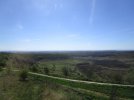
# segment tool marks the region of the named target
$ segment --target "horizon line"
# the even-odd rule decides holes
[[[85,52],[84,51],[86,52],[87,51],[91,52],[94,51],[134,51],[134,50],[129,49],[131,50],[124,50],[126,49],[122,50],[114,50],[110,49],[112,50],[0,50],[0,52],[74,52],[75,51],[80,52],[78,51],[83,52],[81,51]]]

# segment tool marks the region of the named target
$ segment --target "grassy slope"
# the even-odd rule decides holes
[[[23,99],[23,98],[22,96],[22,100],[27,100],[28,100],[34,97],[35,95],[37,98],[35,100],[39,100],[43,98],[42,95],[41,96],[41,97],[36,96],[42,93],[43,91],[40,92],[40,89],[41,91],[42,87],[46,87],[40,84],[44,84],[41,82],[37,82],[37,80],[33,81],[30,82],[30,81],[26,84],[19,81],[9,80],[11,79],[7,77],[3,79],[1,79],[2,81],[0,81],[1,82],[2,82],[1,87],[0,89],[5,87],[8,86],[10,86],[6,88],[8,89],[4,89],[0,91],[1,98],[3,95],[3,98],[9,97],[13,98],[13,100],[21,100],[16,98],[21,98],[21,95],[24,96],[25,99]],[[97,92],[107,94],[105,95],[109,95],[110,94],[112,89],[114,88],[110,86],[103,86],[91,84],[92,85],[78,83],[74,82],[71,82],[71,83],[67,81],[55,79],[46,78],[45,76],[45,80],[49,80],[53,83],[60,83],[60,84],[75,88],[79,88],[88,90]],[[125,98],[129,98],[133,99],[134,97],[134,88],[127,88],[117,87],[118,91],[118,96]],[[48,90],[50,90],[50,93],[47,94],[49,94],[53,95],[49,97],[53,97],[54,94],[56,95],[60,94],[59,96],[58,96],[59,98],[61,94],[61,98],[62,97],[66,98],[68,97],[64,97],[63,93],[64,94],[68,95],[68,92],[67,94],[66,93],[65,91],[59,89],[61,88],[56,89],[59,90],[60,90],[61,93],[56,94],[58,92],[56,92],[52,89],[51,91],[50,87]],[[56,74],[62,75],[61,74],[59,70],[66,64],[64,64],[65,62],[63,61],[63,66],[61,61],[59,65],[59,62],[55,62],[59,69],[57,69]],[[34,92],[34,88],[37,87],[38,87],[36,91],[36,93]],[[53,63],[51,62],[46,63],[49,65]],[[7,82],[16,82],[11,84],[10,84]],[[25,94],[26,89],[28,91],[30,91]],[[18,92],[17,92],[15,91],[21,91],[20,95]],[[77,95],[76,93],[76,98],[81,98],[77,96]],[[30,96],[27,94],[31,93],[31,95]],[[67,63],[70,62],[72,61],[67,61]],[[23,86],[25,87],[23,91]],[[2,80],[6,79],[5,80],[5,81]],[[15,83],[17,82],[18,84]],[[72,65],[71,67],[73,67]],[[73,76],[72,78],[74,78]],[[46,88],[45,90],[47,90]],[[48,92],[44,92],[46,93]],[[37,93],[37,95],[35,94]],[[31,96],[32,94],[33,96]],[[101,98],[100,96],[99,98]],[[3,100],[5,99],[1,99]],[[33,100],[35,99],[31,99]],[[102,100],[104,100],[103,98]],[[70,64],[69,65],[70,67]],[[13,80],[13,77],[12,78]],[[42,78],[41,79],[42,81]],[[7,85],[4,85],[5,84]],[[13,85],[14,84],[16,85]],[[95,95],[96,97],[96,94]]]
[[[13,73],[9,75],[3,74],[3,72],[0,72],[0,96],[1,100],[41,100],[48,98],[48,100],[73,100],[77,99],[80,100],[82,99],[87,100],[92,98],[96,100],[108,100],[110,94],[113,87],[111,86],[102,85],[90,84],[76,82],[72,82],[65,80],[51,78],[38,76],[36,75],[29,74],[29,81],[25,82],[23,82],[19,81],[18,76],[18,75],[14,73],[19,73],[17,72]],[[134,96],[134,88],[124,87],[116,87],[118,91],[117,94],[117,95],[122,98],[126,98],[132,100],[132,99]],[[57,83],[65,86],[62,87],[58,85],[57,85]],[[67,86],[67,88],[64,87]]]
[[[93,98],[96,100],[108,100],[104,98],[106,97],[96,96],[92,93],[87,93],[89,94],[77,90],[72,88],[70,88],[59,85],[55,82],[54,82],[47,80],[40,80],[34,77],[29,76],[29,80],[25,82],[19,81],[19,79],[18,74],[12,72],[10,75],[6,73],[0,72],[0,100],[89,100]]]
[[[43,73],[43,68],[46,67],[49,69],[49,75],[62,77],[66,77],[63,75],[63,73],[62,69],[65,67],[67,67],[69,70],[69,76],[65,76],[72,79],[85,79],[85,77],[81,75],[79,71],[75,69],[75,66],[76,64],[81,62],[81,61],[73,59],[67,59],[65,60],[55,60],[49,61],[51,60],[44,61],[40,61],[39,64],[39,68],[38,66],[39,70],[39,74],[41,72],[43,75],[44,71]]]
[[[93,84],[89,84],[78,82],[72,82],[65,80],[52,78],[48,77],[44,77],[36,76],[37,79],[41,79],[41,81],[43,77],[45,81],[46,80],[49,80],[54,83],[57,82],[55,83],[59,83],[63,85],[69,86],[75,88],[79,88],[88,90],[102,93],[106,94],[108,97],[110,95],[112,90],[115,89],[117,89],[117,96],[121,97],[122,98],[133,99],[134,97],[134,88],[130,87],[125,87],[115,86],[101,85]],[[34,76],[33,74],[32,76]]]
[[[3,73],[0,77],[0,96],[1,100],[39,100],[41,99],[41,95],[38,94],[42,93],[43,89],[42,90],[43,85],[38,82],[34,82],[30,81],[26,82],[21,82],[17,80],[19,80],[17,76],[13,74],[7,75],[3,75]]]

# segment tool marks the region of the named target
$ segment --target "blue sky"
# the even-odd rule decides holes
[[[134,0],[0,0],[0,51],[8,50],[27,51],[33,51],[54,50],[134,50]]]

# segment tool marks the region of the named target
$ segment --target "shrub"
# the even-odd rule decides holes
[[[46,67],[44,67],[44,71],[46,75],[47,74],[48,76],[49,72],[49,69]]]
[[[33,66],[29,69],[33,72],[38,72],[38,70],[37,66]]]
[[[69,71],[68,67],[63,67],[62,71],[63,71],[64,76],[69,76]]]
[[[11,67],[7,67],[6,70],[7,75],[10,75],[12,72]]]
[[[26,81],[28,78],[28,71],[26,70],[24,70],[20,72],[20,80],[22,81]]]
[[[0,71],[2,71],[3,70],[1,66],[0,67]]]

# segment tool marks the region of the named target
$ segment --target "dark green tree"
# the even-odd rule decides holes
[[[1,66],[0,67],[0,71],[2,71],[3,70]]]
[[[44,70],[45,74],[49,75],[47,74],[49,74],[49,70],[48,67],[44,67]]]
[[[28,78],[28,71],[26,70],[22,70],[20,73],[20,80],[22,81],[26,81]]]
[[[118,84],[122,84],[123,82],[123,75],[119,73],[120,74],[114,74],[114,82]]]
[[[69,71],[68,67],[64,67],[63,66],[62,71],[64,75],[65,76],[69,76]]]
[[[115,86],[113,86],[111,90],[111,92],[109,100],[119,100],[118,95],[118,88]]]
[[[37,66],[34,65],[29,69],[33,72],[38,72],[38,70]]]

